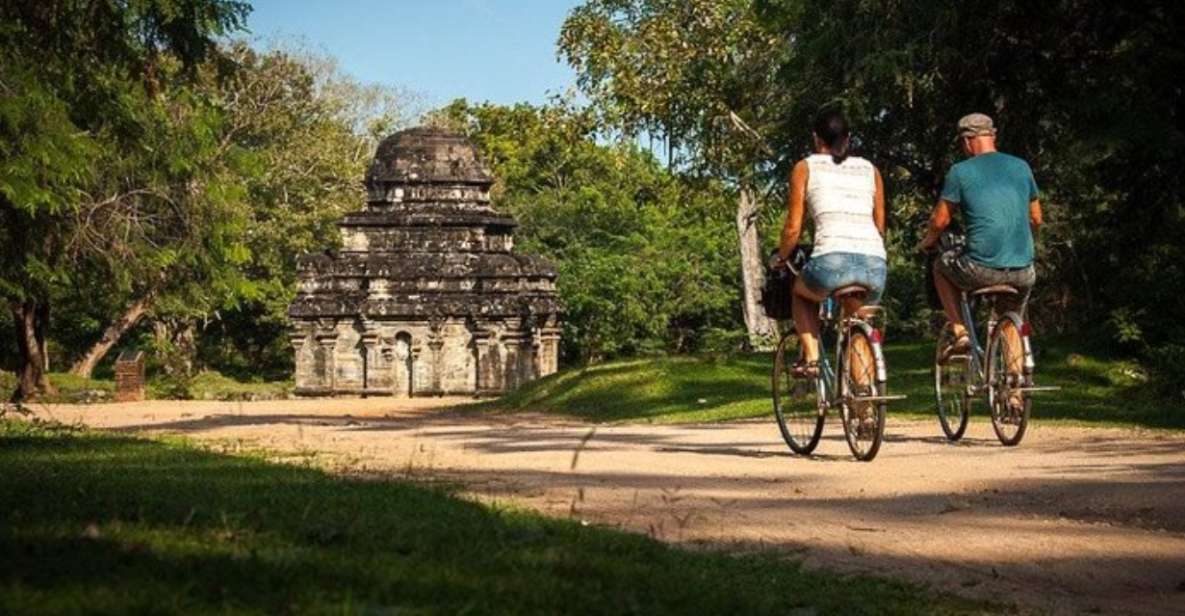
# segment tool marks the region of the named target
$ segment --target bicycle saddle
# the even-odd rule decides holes
[[[992,285],[971,291],[969,296],[976,297],[990,295],[1016,295],[1020,293],[1016,288],[1010,285]]]

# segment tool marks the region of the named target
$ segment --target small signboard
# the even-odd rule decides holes
[[[128,350],[120,353],[116,360],[114,368],[116,389],[115,398],[116,402],[142,401],[145,397],[145,364],[143,351],[137,350]]]

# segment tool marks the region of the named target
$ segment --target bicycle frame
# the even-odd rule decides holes
[[[978,339],[971,300],[966,292],[960,292],[960,308],[967,333],[971,342],[970,358],[973,373],[976,377],[976,389],[981,388],[986,374],[983,358],[987,351],[981,345]],[[985,336],[990,340],[995,320],[989,320]]]

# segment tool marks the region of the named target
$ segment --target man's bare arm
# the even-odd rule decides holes
[[[1043,223],[1043,217],[1042,208],[1039,199],[1033,199],[1029,205],[1029,220],[1032,233],[1035,240],[1039,235],[1039,230]]]
[[[927,233],[918,245],[919,250],[927,250],[936,245],[939,239],[941,232],[947,228],[951,222],[951,211],[955,206],[943,199],[940,199],[933,212],[929,222]]]

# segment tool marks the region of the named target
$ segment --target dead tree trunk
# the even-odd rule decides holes
[[[146,296],[136,300],[125,310],[123,314],[106,328],[101,336],[71,368],[70,373],[90,379],[96,366],[118,342],[124,334],[135,326],[144,316],[151,304],[152,296]]]
[[[743,288],[743,314],[748,335],[749,345],[756,350],[766,350],[772,347],[774,336],[774,323],[765,314],[760,303],[760,295],[764,282],[764,259],[761,253],[761,246],[756,225],[759,205],[750,186],[742,184],[739,192],[736,216]]]
[[[48,319],[48,306],[31,300],[11,303],[11,309],[16,328],[18,348],[18,385],[11,398],[14,402],[28,401],[42,395],[56,393],[48,379],[45,354],[45,331],[48,325],[45,321]]]

